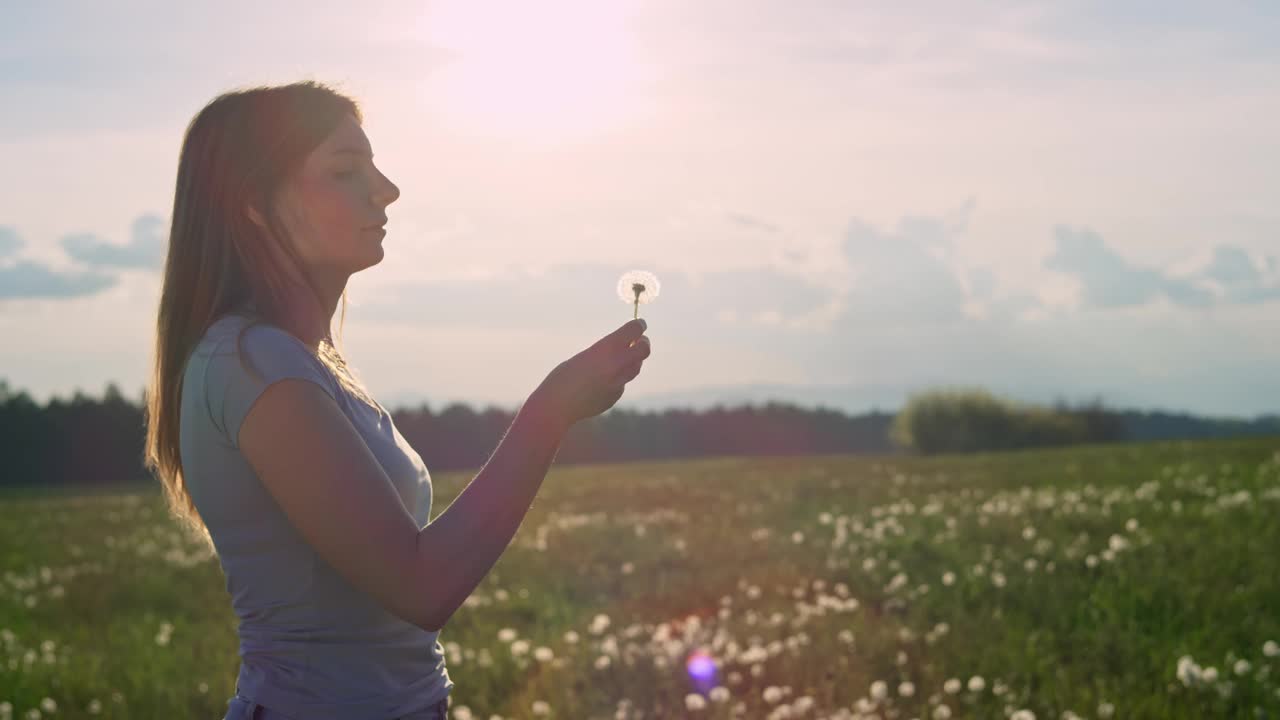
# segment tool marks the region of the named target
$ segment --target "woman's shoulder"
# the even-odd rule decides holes
[[[307,345],[291,333],[267,320],[238,313],[229,313],[220,316],[209,324],[196,348],[207,353],[225,354],[246,346],[250,352],[260,352],[264,349],[291,352],[300,350],[311,356],[316,355]]]

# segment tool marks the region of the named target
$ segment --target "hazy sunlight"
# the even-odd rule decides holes
[[[427,90],[433,103],[458,130],[536,142],[579,138],[618,126],[632,118],[636,109],[635,88],[642,67],[626,25],[632,3],[590,3],[579,0],[553,0],[529,5],[470,0],[451,0],[436,4],[424,15],[426,36],[431,43],[457,54],[450,64],[431,75]]]

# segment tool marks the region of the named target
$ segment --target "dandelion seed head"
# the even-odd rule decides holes
[[[647,304],[658,297],[661,285],[655,275],[649,272],[640,270],[632,270],[624,273],[617,282],[617,293],[621,300],[628,304]]]

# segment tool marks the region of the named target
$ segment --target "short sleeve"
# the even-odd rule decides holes
[[[204,387],[211,420],[229,445],[239,450],[238,435],[242,422],[255,402],[269,386],[281,380],[294,378],[312,381],[336,400],[337,388],[333,376],[300,340],[279,328],[268,325],[254,325],[239,335],[238,329],[216,344],[207,362],[204,380]],[[237,335],[243,350],[243,363],[237,352]]]

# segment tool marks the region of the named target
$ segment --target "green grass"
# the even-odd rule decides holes
[[[454,683],[454,717],[492,718],[769,717],[1000,718],[1028,709],[1038,718],[1095,717],[1109,704],[1116,718],[1280,717],[1280,656],[1267,656],[1263,643],[1280,641],[1280,451],[1280,439],[1129,445],[944,458],[743,458],[554,468],[510,549],[440,635]],[[58,709],[41,717],[222,717],[238,668],[235,622],[216,558],[202,556],[176,532],[154,487],[113,494],[13,491],[0,495],[0,698],[18,719],[50,698]],[[717,660],[716,691],[703,710],[688,710],[686,697],[700,691],[685,671],[685,659],[700,647]],[[471,476],[436,474],[436,513],[447,507]],[[1183,655],[1217,671],[1217,681],[1182,683],[1174,672]],[[534,657],[541,646],[551,650],[550,661]],[[162,645],[162,622],[173,627]]]

